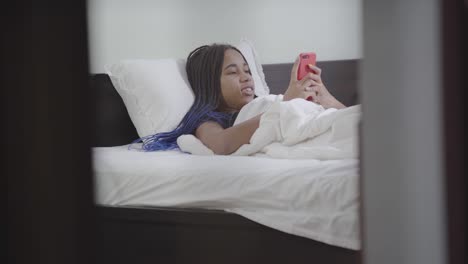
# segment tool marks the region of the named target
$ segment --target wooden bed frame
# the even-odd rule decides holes
[[[217,210],[144,207],[118,207],[96,206],[98,217],[97,247],[98,263],[268,263],[342,263],[353,264],[361,262],[361,252],[329,245],[310,239],[288,234],[262,225],[235,214]],[[97,130],[95,146],[113,146],[126,144],[139,137],[129,117],[123,102],[106,74],[96,74],[91,76],[91,85],[96,94],[96,126]],[[329,91],[346,106],[358,104],[357,83],[358,60],[323,61],[316,64],[322,69],[322,78]],[[266,80],[272,94],[282,94],[288,86],[292,64],[272,64],[263,66]]]

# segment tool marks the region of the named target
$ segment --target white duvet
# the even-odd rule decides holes
[[[270,95],[257,98],[242,108],[234,124],[235,125],[259,114],[263,113],[259,127],[250,139],[250,143],[242,146],[231,155],[237,156],[260,155],[266,155],[273,158],[306,159],[316,159],[325,160],[357,158],[358,154],[358,125],[361,113],[360,105],[337,110],[333,108],[325,109],[320,105],[301,99],[296,99],[286,102],[282,102],[282,95]],[[179,137],[177,142],[182,151],[198,155],[213,155],[212,151],[205,146],[194,135],[184,135]]]

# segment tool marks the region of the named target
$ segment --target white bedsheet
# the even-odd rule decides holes
[[[93,148],[96,194],[96,204],[116,206],[147,206],[219,209],[235,213],[267,226],[289,233],[309,238],[333,245],[356,250],[360,248],[358,208],[358,160],[352,159],[323,161],[311,159],[274,159],[266,157],[226,156],[201,156],[185,154],[177,151],[155,152],[150,153],[127,150],[127,146],[104,148]]]

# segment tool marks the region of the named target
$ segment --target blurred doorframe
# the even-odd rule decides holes
[[[442,21],[441,25],[442,39],[442,63],[443,67],[442,78],[442,87],[444,131],[444,140],[445,148],[444,152],[447,218],[448,263],[467,263],[466,254],[466,238],[467,234],[466,223],[466,213],[467,183],[466,178],[468,174],[466,166],[466,136],[468,135],[466,127],[466,113],[463,112],[467,102],[467,89],[466,64],[468,60],[468,43],[467,39],[468,25],[468,0],[442,0],[441,6]]]
[[[93,239],[95,231],[92,170],[91,165],[91,144],[93,137],[92,125],[94,110],[89,85],[86,12],[86,0],[72,1],[37,1],[19,0],[7,2],[1,9],[2,33],[2,115],[6,121],[2,125],[2,150],[7,158],[2,170],[6,170],[8,203],[8,225],[3,225],[8,238],[6,249],[9,263],[77,263],[95,263]]]
[[[466,263],[466,178],[467,172],[465,162],[466,116],[463,112],[467,101],[465,75],[461,66],[467,62],[467,0],[390,1],[380,0],[367,1],[363,0],[364,28],[364,57],[361,72],[363,113],[362,136],[362,188],[363,258],[365,263]]]

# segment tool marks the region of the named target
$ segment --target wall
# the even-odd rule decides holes
[[[262,63],[271,63],[292,62],[299,52],[314,51],[318,53],[318,60],[356,59],[361,57],[362,28],[361,21],[361,0],[291,0],[287,1],[265,0],[250,1],[246,0],[229,1],[225,0],[201,0],[197,1],[187,0],[161,0],[157,1],[145,0],[134,1],[126,0],[88,0],[88,19],[90,66],[90,72],[103,72],[103,66],[124,59],[145,58],[152,59],[172,57],[185,58],[191,50],[201,45],[216,42],[238,43],[243,36],[254,42]]]

